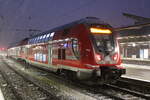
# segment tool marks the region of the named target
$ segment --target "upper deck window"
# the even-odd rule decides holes
[[[55,33],[56,32],[52,32],[50,36],[51,37],[53,37]]]
[[[30,39],[30,43],[33,43],[33,39],[34,38]]]
[[[51,38],[52,40],[53,35],[54,37],[55,32],[51,32],[53,33],[47,33],[46,35],[46,33],[42,35],[32,38],[28,41],[29,44],[32,43],[30,44],[35,43],[39,43],[49,41]]]
[[[42,35],[41,43],[42,42],[44,42],[44,35]]]
[[[46,33],[43,37],[43,40],[46,36]]]
[[[47,38],[51,35],[49,34],[51,33],[47,34]]]
[[[33,39],[30,39],[29,43],[33,43]]]
[[[33,42],[36,43],[38,38],[36,37],[35,37]]]
[[[39,44],[40,40],[40,35],[37,40]]]
[[[42,39],[42,36],[40,36],[40,39]]]
[[[36,40],[38,39],[34,38],[33,37],[33,42],[31,43],[36,43]]]
[[[44,36],[40,36],[40,38],[39,42],[43,41],[42,40],[42,37]]]
[[[28,44],[31,43],[31,38],[28,42]]]

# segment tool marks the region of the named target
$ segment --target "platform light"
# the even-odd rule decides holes
[[[111,34],[113,32],[109,29],[105,29],[97,28],[90,28],[90,30],[93,34],[94,33],[107,34]]]
[[[132,43],[132,46],[135,47],[137,45],[134,43]]]

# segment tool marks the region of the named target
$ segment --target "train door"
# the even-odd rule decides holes
[[[52,64],[52,45],[50,43],[48,46],[48,64]]]
[[[63,65],[66,58],[66,51],[65,53],[66,49],[64,47],[60,47],[58,50],[58,55],[59,65],[60,63],[59,67],[61,67],[61,65]]]
[[[65,60],[66,58],[65,49],[64,48],[60,48],[59,50],[58,48],[58,59],[61,60]]]
[[[61,56],[62,56],[61,59],[64,60],[66,59],[66,55],[65,50],[67,49],[63,48],[62,47],[61,52],[62,53]]]
[[[25,47],[25,59],[28,59],[28,47]]]
[[[61,60],[65,60],[66,58],[65,49],[64,48],[60,48],[59,50],[58,48],[58,59]]]
[[[61,60],[61,48],[59,48],[58,51],[58,59]]]

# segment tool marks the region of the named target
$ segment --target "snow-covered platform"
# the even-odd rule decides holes
[[[0,88],[0,100],[5,100],[1,90]]]
[[[150,82],[150,66],[142,65],[128,64],[122,64],[121,66],[125,67],[126,69],[126,74],[121,77],[124,77],[134,79],[143,81]]]

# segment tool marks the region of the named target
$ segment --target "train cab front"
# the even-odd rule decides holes
[[[92,42],[92,46],[94,50],[93,50],[94,52],[93,53],[95,61],[95,65],[96,63],[99,67],[95,72],[97,77],[98,75],[97,73],[101,73],[99,75],[103,81],[104,80],[107,81],[116,80],[123,74],[125,74],[125,68],[119,66],[121,63],[119,48],[118,42],[117,41],[115,32],[113,32],[112,28],[108,26],[94,25],[92,27],[91,25],[89,29],[90,31],[90,37]]]

